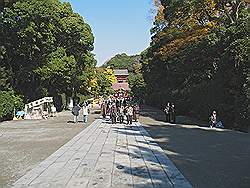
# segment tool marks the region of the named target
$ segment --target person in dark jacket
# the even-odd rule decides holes
[[[117,110],[116,106],[117,105],[113,104],[110,110],[111,123],[114,124],[116,124]]]
[[[102,117],[105,119],[106,118],[107,110],[107,103],[108,102],[104,101],[101,106]]]
[[[77,123],[78,121],[79,111],[81,110],[81,106],[80,108],[79,104],[75,105],[72,109],[72,113],[74,116],[74,123]]]
[[[209,119],[209,123],[211,128],[215,128],[213,127],[220,128],[224,128],[222,121],[220,120],[216,111],[214,109]]]

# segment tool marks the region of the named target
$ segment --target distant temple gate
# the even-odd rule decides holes
[[[119,99],[120,98],[125,98],[129,97],[129,92],[130,90],[128,82],[128,78],[129,74],[127,69],[115,69],[113,70],[117,81],[117,83],[115,83],[112,85],[112,89],[113,88],[115,92],[114,97]]]

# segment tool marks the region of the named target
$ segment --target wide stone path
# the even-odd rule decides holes
[[[170,187],[187,188],[193,187],[190,184],[164,153],[157,143],[153,140],[144,128],[138,122],[131,125],[119,124],[111,124],[102,120],[98,119],[63,146],[41,163],[37,167],[30,171],[16,182],[13,187],[18,188],[45,188],[49,187],[54,188],[68,187],[95,188],[97,187],[102,188],[116,187],[121,188],[131,187],[138,188],[166,188]]]

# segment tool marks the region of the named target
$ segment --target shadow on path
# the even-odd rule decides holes
[[[194,121],[191,119],[186,119],[182,116],[177,116],[177,124],[168,124],[162,121],[164,118],[164,114],[158,110],[151,108],[144,107],[140,120],[144,127],[159,144],[164,150],[169,157],[188,180],[191,182],[194,187],[201,188],[215,187],[218,188],[248,188],[250,184],[250,136],[249,134],[223,129],[223,130],[207,128],[205,124]]]
[[[143,106],[141,109],[140,114],[145,117],[149,117],[155,119],[153,120],[165,122],[165,114],[163,110],[161,110],[151,107],[147,106]],[[176,119],[176,123],[172,123],[175,124],[193,125],[195,125],[201,127],[209,127],[208,122],[206,122],[199,120],[198,119],[185,116],[182,116],[177,114]],[[172,124],[171,122],[170,124]]]

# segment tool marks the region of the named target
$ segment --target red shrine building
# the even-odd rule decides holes
[[[113,88],[115,92],[114,96],[117,98],[121,98],[128,97],[128,94],[130,90],[128,82],[128,78],[129,74],[127,69],[115,69],[113,70],[117,81],[117,83],[115,83],[112,85],[112,89]]]

